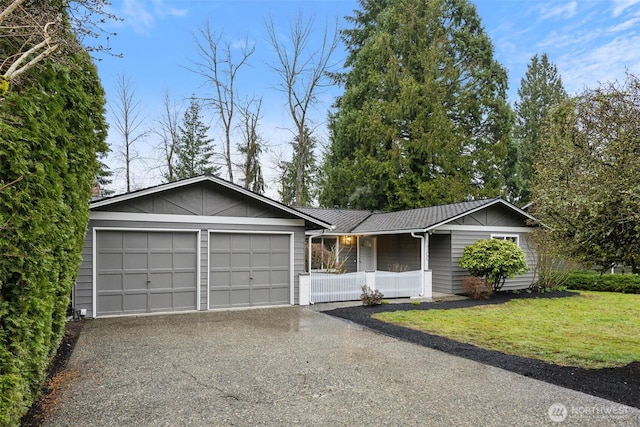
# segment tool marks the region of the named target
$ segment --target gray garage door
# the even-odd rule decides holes
[[[210,274],[209,278],[210,292],[209,304],[210,308],[216,308],[236,306],[273,305],[289,303],[290,287],[290,236],[281,234],[263,234],[219,233],[210,234]]]
[[[97,297],[97,316],[186,310],[196,310],[197,233],[188,232],[161,232],[100,230],[96,234],[97,262]]]

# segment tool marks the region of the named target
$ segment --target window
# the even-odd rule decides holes
[[[491,239],[506,240],[512,241],[514,243],[519,246],[519,235],[515,234],[491,234]]]

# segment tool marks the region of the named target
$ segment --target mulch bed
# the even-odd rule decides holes
[[[84,321],[68,321],[66,327],[65,334],[56,354],[48,371],[46,381],[39,398],[21,420],[21,427],[32,426],[41,426],[45,418],[55,407],[66,385],[73,380],[75,373],[66,369],[70,357],[84,325]]]
[[[474,345],[458,342],[448,338],[382,322],[370,317],[373,313],[408,310],[452,309],[491,304],[500,304],[512,299],[535,298],[548,298],[571,297],[577,293],[565,292],[535,293],[522,292],[518,294],[507,292],[497,294],[489,300],[472,300],[444,301],[417,305],[409,304],[398,304],[380,305],[369,307],[357,306],[334,309],[323,313],[349,320],[381,333],[420,345],[520,374],[532,378],[582,392],[640,409],[640,362],[634,362],[622,367],[615,368],[589,369],[561,366],[534,359],[505,354],[497,351],[483,349]]]

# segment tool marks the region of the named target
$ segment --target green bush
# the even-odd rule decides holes
[[[464,248],[462,257],[459,260],[460,267],[467,269],[472,276],[480,277],[484,277],[496,292],[502,288],[506,279],[520,274],[524,274],[528,269],[525,255],[521,248],[516,244],[507,240],[489,239],[475,241],[477,242]]]
[[[89,215],[88,208],[92,186],[98,170],[97,153],[105,151],[104,95],[94,66],[86,53],[81,52],[70,56],[66,65],[50,61],[38,69],[25,86],[9,92],[0,104],[0,378],[0,425],[16,425],[38,395],[51,359],[55,354],[64,333],[69,296],[77,275]]]
[[[568,289],[627,293],[633,293],[640,294],[640,275],[632,274],[601,274],[597,272],[585,271],[580,271],[568,275],[564,284]]]

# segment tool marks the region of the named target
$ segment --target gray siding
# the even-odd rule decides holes
[[[463,217],[449,223],[452,224],[459,225],[486,226],[510,226],[521,227],[526,226],[526,218],[503,205],[493,205],[489,207]]]
[[[421,266],[420,257],[420,250],[421,240],[414,238],[408,234],[402,234],[400,235],[379,235],[377,241],[377,269],[383,271],[390,271],[394,266],[399,265],[404,267],[408,271],[420,270]]]
[[[85,236],[84,245],[82,251],[82,261],[79,270],[78,277],[76,281],[76,285],[73,289],[73,306],[78,309],[84,308],[88,310],[87,314],[89,317],[93,317],[92,297],[93,295],[93,260],[92,256],[93,234],[92,230],[90,227]]]
[[[462,231],[453,231],[451,237],[451,256],[452,278],[452,292],[457,294],[462,292],[461,282],[463,278],[470,274],[466,271],[458,266],[458,261],[465,247],[472,244],[478,240],[491,238],[492,231],[490,227],[487,227],[487,231],[476,231],[472,232]],[[528,237],[528,233],[508,233],[511,234],[517,234],[520,236],[519,241],[520,246],[525,253],[530,269],[526,274],[512,279],[507,279],[503,290],[522,289],[529,287],[533,280],[533,273],[532,268],[535,260],[532,246],[529,242]]]
[[[83,250],[83,260],[81,264],[78,279],[73,291],[73,301],[76,309],[87,309],[87,317],[94,317],[92,294],[93,296],[93,265],[92,261],[93,231],[94,227],[153,229],[167,229],[201,230],[200,249],[200,310],[207,310],[208,249],[208,230],[251,231],[294,232],[294,303],[297,304],[299,300],[299,274],[304,272],[304,238],[304,226],[297,227],[293,226],[268,226],[257,224],[251,225],[207,224],[196,224],[126,221],[91,220],[85,239]]]
[[[294,218],[273,207],[221,186],[217,186],[208,181],[194,185],[165,191],[107,206],[96,208],[97,211],[167,214],[180,215],[221,216],[230,217],[245,217]]]
[[[434,292],[449,293],[453,293],[451,279],[452,281],[451,246],[451,234],[434,234],[429,236],[429,268],[432,272],[432,289]]]

